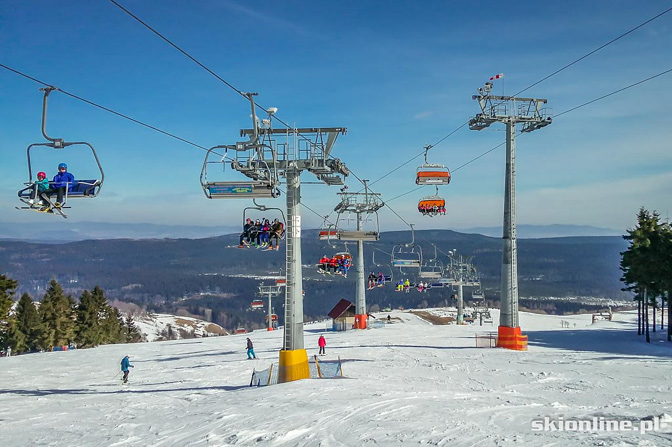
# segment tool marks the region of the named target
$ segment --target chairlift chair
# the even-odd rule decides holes
[[[445,199],[444,199],[438,195],[438,186],[436,186],[436,192],[434,195],[426,196],[419,200],[418,205],[418,211],[424,216],[433,217],[437,215],[441,215],[445,213]]]
[[[410,225],[412,234],[412,240],[410,243],[395,245],[392,250],[391,257],[391,264],[393,268],[398,268],[400,272],[404,273],[404,269],[420,269],[422,264],[422,251],[420,246],[416,246],[414,242],[414,232],[413,225]]]
[[[250,198],[277,198],[280,194],[279,189],[275,187],[272,178],[272,173],[267,164],[263,161],[252,164],[258,167],[255,178],[233,181],[210,181],[208,178],[209,167],[213,165],[222,165],[222,172],[226,172],[226,165],[229,161],[225,159],[228,150],[237,147],[229,145],[219,145],[211,148],[207,151],[203,165],[200,179],[203,190],[207,198],[211,199]],[[233,160],[231,163],[231,170],[234,171],[234,166],[242,166],[239,161]],[[220,159],[215,161],[210,159],[213,154],[219,155]],[[222,155],[215,151],[218,149],[225,149],[225,154]]]
[[[220,145],[210,148],[206,153],[200,177],[201,184],[206,197],[210,199],[251,198],[274,198],[279,196],[280,192],[277,186],[278,180],[275,165],[269,165],[266,159],[276,159],[276,151],[260,140],[259,135],[259,124],[256,114],[256,110],[252,93],[244,94],[250,102],[252,112],[253,130],[249,141],[237,142],[232,145]],[[233,151],[236,155],[230,161],[231,170],[242,174],[248,179],[239,181],[228,180],[224,181],[208,181],[208,167],[213,164],[221,165],[224,173],[226,165],[229,161],[226,156],[229,150]],[[210,160],[211,155],[218,155],[220,160]],[[220,154],[216,149],[225,149],[224,155]]]
[[[434,164],[428,163],[427,154],[431,146],[426,146],[424,155],[425,159],[425,163],[417,168],[416,179],[416,184],[421,185],[446,185],[450,183],[451,177],[449,169],[445,166],[441,164]]]
[[[85,148],[90,150],[100,175],[97,179],[75,179],[72,185],[67,185],[64,194],[62,208],[71,208],[66,205],[69,199],[80,198],[94,198],[98,196],[104,182],[104,173],[96,152],[93,146],[87,142],[67,142],[60,138],[53,138],[48,136],[46,132],[47,106],[47,99],[52,90],[56,90],[55,86],[39,89],[44,92],[42,115],[42,135],[49,141],[45,143],[34,143],[28,146],[27,151],[28,173],[28,182],[24,183],[25,187],[18,191],[19,200],[27,206],[16,207],[17,209],[24,210],[41,211],[40,206],[35,204],[40,201],[33,175],[33,161],[31,149],[38,146],[50,147],[56,150],[61,150],[75,146],[85,146]],[[58,213],[63,217],[67,217],[62,211],[58,210]],[[34,203],[29,202],[34,195]]]
[[[272,222],[276,218],[278,218],[282,225],[282,232],[278,236],[278,240],[284,240],[286,228],[286,221],[284,213],[281,208],[274,207],[270,207],[257,203],[255,198],[253,200],[254,206],[249,206],[244,208],[243,213],[243,221],[242,226],[244,227],[248,219],[248,218],[252,221],[266,219]],[[252,219],[247,216],[250,210],[256,210],[261,212],[265,212],[274,209],[277,217],[273,217],[263,216],[257,219]],[[269,244],[271,241],[271,234],[269,231]],[[251,239],[251,235],[247,233],[248,239]],[[247,240],[251,245],[252,241]]]
[[[251,304],[251,309],[255,310],[258,309],[262,309],[264,308],[264,304],[263,300],[253,300]]]

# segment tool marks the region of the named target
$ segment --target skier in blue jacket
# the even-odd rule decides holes
[[[128,355],[122,359],[121,364],[121,370],[124,374],[122,379],[124,384],[128,382],[129,368],[134,368],[134,366],[130,364],[130,360]]]
[[[61,162],[58,166],[58,172],[54,177],[49,189],[40,194],[40,197],[47,202],[49,202],[48,198],[55,193],[57,194],[57,200],[54,205],[56,208],[60,208],[63,204],[64,197],[66,189],[71,192],[75,183],[74,177],[71,173],[67,172],[67,165]]]

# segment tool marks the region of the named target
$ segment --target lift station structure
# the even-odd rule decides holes
[[[279,184],[284,183],[286,187],[287,222],[286,233],[286,274],[283,347],[279,355],[278,381],[282,383],[310,377],[307,353],[304,347],[303,322],[303,280],[301,266],[301,211],[300,200],[301,172],[306,171],[316,176],[318,180],[328,185],[344,185],[344,179],[349,173],[347,167],[338,159],[331,157],[331,152],[338,136],[347,133],[346,127],[316,128],[291,128],[273,129],[271,123],[277,108],[265,110],[269,117],[259,120],[256,114],[255,93],[245,93],[251,105],[253,128],[240,130],[240,135],[250,139],[233,145],[215,146],[208,151],[201,175],[201,182],[206,198],[274,198],[280,194]],[[208,157],[223,150],[232,151],[230,167],[247,178],[243,181],[211,181],[207,179]]]
[[[525,98],[491,95],[493,83],[487,81],[484,87],[478,89],[479,95],[473,95],[472,99],[477,100],[482,111],[469,121],[470,130],[482,130],[497,122],[506,124],[506,163],[503,229],[503,254],[500,304],[501,308],[498,332],[498,346],[516,350],[527,350],[527,337],[522,335],[519,319],[516,218],[515,174],[515,149],[516,123],[522,123],[521,132],[531,132],[551,124],[552,120],[543,107],[547,103],[547,99]]]

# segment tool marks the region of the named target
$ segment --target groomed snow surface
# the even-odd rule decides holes
[[[104,346],[93,349],[25,355],[0,359],[0,444],[5,447],[43,445],[68,446],[248,446],[384,446],[400,444],[458,446],[554,445],[561,446],[672,446],[672,424],[656,432],[572,431],[532,431],[532,420],[608,419],[638,421],[656,416],[672,423],[672,343],[659,342],[647,345],[636,334],[636,313],[615,314],[613,321],[599,321],[592,326],[590,314],[561,317],[520,313],[521,328],[529,337],[529,352],[475,348],[474,333],[496,331],[496,326],[433,325],[404,310],[391,312],[394,323],[379,329],[326,334],[326,360],[342,359],[344,379],[312,379],[266,387],[248,387],[253,368],[263,369],[277,362],[283,331],[279,331],[163,342]],[[305,342],[310,357],[317,353],[317,340],[326,322],[306,325]],[[132,358],[131,385],[120,385],[119,364],[125,354]],[[246,335],[253,339],[258,360],[246,361]],[[562,328],[562,320],[570,322],[569,328]]]

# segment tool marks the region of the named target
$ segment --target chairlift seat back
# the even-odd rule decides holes
[[[207,197],[211,199],[230,198],[275,198],[275,191],[267,182],[211,182],[203,185],[204,191]]]
[[[415,260],[411,259],[396,259],[392,261],[392,266],[395,267],[404,267],[417,268],[421,268],[421,264],[420,260],[416,259]]]
[[[432,208],[435,206],[439,208],[444,208],[445,206],[445,200],[441,198],[437,197],[433,197],[431,198],[424,198],[419,201],[418,206],[419,208],[423,206],[426,207]]]
[[[338,239],[344,241],[379,241],[379,233],[372,231],[341,231],[343,230],[337,232]]]
[[[446,185],[450,183],[451,177],[450,173],[447,169],[443,170],[435,168],[431,169],[417,171],[416,184],[421,185]]]

